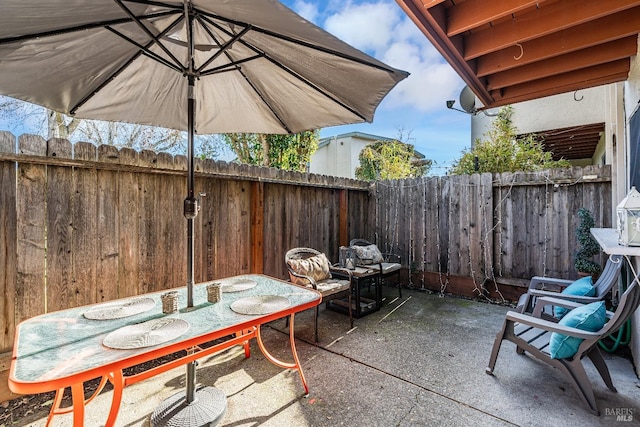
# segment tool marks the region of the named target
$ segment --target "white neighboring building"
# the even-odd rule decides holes
[[[318,149],[311,157],[309,168],[310,173],[332,176],[351,178],[355,178],[355,170],[360,165],[359,160],[359,154],[365,146],[376,141],[394,141],[394,139],[360,132],[351,132],[320,139]]]

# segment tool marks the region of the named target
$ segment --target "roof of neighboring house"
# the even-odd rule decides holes
[[[455,0],[395,0],[467,84],[487,109],[495,107],[625,80],[629,74],[631,57],[637,54],[637,41],[640,18],[640,0],[573,0],[551,1],[521,0],[517,1]]]
[[[397,139],[393,138],[386,137],[360,132],[351,132],[328,137],[321,138],[319,141],[318,148],[320,148],[328,145],[332,142],[336,140],[350,138],[365,140],[373,142],[378,141],[394,141]],[[421,153],[414,149],[414,154],[416,158],[421,159],[425,158],[425,155]]]

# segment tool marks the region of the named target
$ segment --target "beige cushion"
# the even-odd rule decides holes
[[[358,265],[364,265],[377,264],[383,261],[383,257],[381,252],[374,243],[367,246],[354,246],[351,248],[355,249],[358,260]]]
[[[288,263],[292,270],[298,274],[310,277],[316,282],[318,282],[330,278],[330,265],[326,255],[324,253],[305,259],[292,259],[288,261]],[[309,284],[308,280],[293,276],[291,278],[293,283],[303,285],[307,285]]]

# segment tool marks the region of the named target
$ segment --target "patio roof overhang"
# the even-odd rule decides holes
[[[509,0],[497,1],[475,0],[395,0],[467,84],[483,104],[483,108],[491,108],[514,103],[626,80],[630,69],[630,57],[637,54],[640,28],[640,0]]]

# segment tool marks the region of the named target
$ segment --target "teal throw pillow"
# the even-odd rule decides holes
[[[606,312],[604,300],[588,304],[574,309],[570,311],[559,321],[559,325],[571,327],[587,331],[594,332],[600,330],[604,325],[606,321]],[[554,332],[551,336],[549,345],[551,357],[557,359],[571,358],[575,355],[583,339],[568,336]]]
[[[591,276],[587,276],[582,278],[575,281],[563,290],[560,294],[579,296],[595,296],[595,290]],[[562,318],[569,310],[563,307],[554,307],[554,314],[556,318]]]

